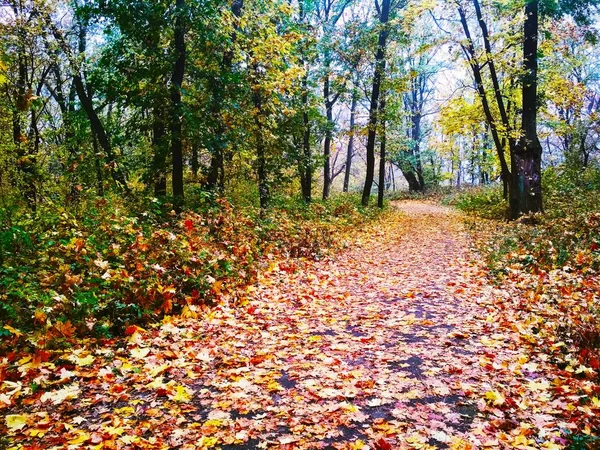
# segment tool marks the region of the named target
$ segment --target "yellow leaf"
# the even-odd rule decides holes
[[[164,387],[163,378],[161,375],[160,377],[158,377],[147,386],[151,388],[152,389],[158,389]]]
[[[21,332],[14,328],[8,325],[5,325],[3,328],[18,337],[23,336],[23,335]]]
[[[74,445],[82,444],[90,439],[90,435],[87,433],[83,431],[79,431],[79,433],[78,437],[73,439],[69,441],[69,444]]]
[[[161,373],[167,370],[170,366],[167,364],[163,364],[163,365],[155,367],[152,369],[151,369],[149,373],[152,378],[154,378]]]
[[[70,385],[58,390],[50,392],[46,392],[41,396],[40,401],[43,402],[51,401],[52,403],[56,405],[60,404],[66,400],[74,399],[78,397],[80,392],[79,385],[75,384],[74,385]]]
[[[127,445],[135,444],[136,443],[140,441],[140,438],[137,436],[133,436],[125,435],[127,436],[122,436],[118,439],[122,442]]]
[[[191,395],[187,388],[183,386],[177,386],[176,388],[176,392],[174,395],[170,396],[171,399],[177,402],[189,402],[191,398]]]
[[[470,450],[474,449],[474,446],[469,442],[460,438],[456,437],[455,437],[450,444],[450,450]]]
[[[81,358],[78,357],[74,355],[72,355],[69,359],[73,362],[78,366],[88,366],[93,364],[95,360],[95,358],[93,355],[89,355],[85,357]]]
[[[203,449],[213,448],[217,443],[218,439],[215,437],[202,436],[198,442],[197,443],[198,446]]]
[[[285,389],[279,384],[280,383],[276,380],[272,380],[268,383],[267,388],[270,392],[276,391],[280,391]]]
[[[150,352],[150,348],[135,348],[130,351],[131,356],[134,358],[138,359],[142,359],[146,357]]]
[[[361,440],[360,439],[350,444],[350,449],[355,450],[360,450],[364,448],[366,444]]]
[[[546,450],[561,450],[565,447],[552,442],[544,442],[546,443],[542,444],[542,448]]]
[[[29,436],[30,438],[39,437],[43,437],[47,432],[47,430],[43,429],[32,429],[30,430],[29,431]]]
[[[525,436],[521,434],[517,436],[513,442],[513,445],[525,445],[525,446],[529,445],[530,440]]]
[[[17,431],[23,429],[27,424],[28,415],[7,415],[5,419],[7,427],[12,431]]]
[[[485,398],[490,401],[493,405],[498,406],[504,404],[505,400],[504,396],[498,392],[496,391],[489,391],[485,394]]]

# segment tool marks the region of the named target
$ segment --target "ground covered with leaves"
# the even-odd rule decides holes
[[[177,215],[172,205],[153,199],[111,197],[82,201],[77,207],[64,208],[50,202],[40,206],[35,213],[0,209],[0,354],[19,348],[28,351],[66,347],[73,337],[109,338],[121,335],[128,325],[142,325],[155,321],[165,314],[178,314],[195,305],[211,304],[224,296],[234,300],[243,296],[243,288],[256,281],[257,274],[277,258],[316,258],[343,244],[345,234],[367,223],[377,215],[376,210],[359,208],[357,197],[337,196],[328,202],[315,202],[308,206],[299,201],[281,201],[263,214],[255,207],[240,207],[207,194],[188,199],[190,208]]]
[[[461,216],[449,209],[420,202],[402,202],[398,210],[363,233],[348,250],[313,262],[281,259],[264,270],[256,284],[248,288],[242,306],[222,302],[218,307],[189,306],[184,317],[166,317],[161,323],[143,328],[129,326],[126,337],[94,345],[83,342],[68,350],[36,353],[21,359],[4,358],[0,365],[1,446],[18,449],[84,448],[103,449],[221,448],[226,449],[278,448],[386,449],[483,448],[561,449],[571,445],[593,445],[592,436],[598,433],[600,406],[597,371],[575,359],[557,367],[554,356],[563,346],[549,347],[539,324],[528,313],[530,300],[510,285],[500,288],[489,282],[486,264],[475,253]]]

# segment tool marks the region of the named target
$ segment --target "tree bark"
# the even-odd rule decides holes
[[[391,0],[382,0],[380,19],[380,23],[382,27],[379,33],[378,44],[376,55],[376,62],[370,106],[368,135],[366,153],[367,164],[365,181],[362,198],[362,205],[367,206],[369,201],[374,178],[375,160],[375,144],[378,119],[379,98],[382,80],[385,70],[385,52],[389,31],[387,25],[389,18]]]
[[[107,161],[111,168],[110,172],[113,179],[119,187],[129,194],[129,190],[125,176],[117,162],[109,140],[108,135],[94,107],[92,98],[85,87],[81,70],[77,61],[73,56],[71,48],[61,32],[52,21],[51,17],[47,15],[45,21],[63,52],[67,57],[71,66],[74,86],[82,108],[88,118],[91,128],[104,152],[106,155]]]
[[[326,117],[327,121],[324,145],[324,165],[323,169],[324,171],[323,200],[327,200],[330,196],[331,180],[331,163],[330,159],[331,155],[331,145],[334,122],[333,121],[333,103],[330,98],[330,61],[326,61],[325,69],[326,73],[324,83],[324,95],[326,110]]]
[[[343,188],[343,192],[348,192],[351,172],[351,168],[352,160],[354,153],[354,146],[356,126],[355,127],[356,116],[356,112],[358,101],[358,90],[356,86],[353,88],[350,115],[350,128],[346,162]]]
[[[385,185],[386,148],[386,126],[385,111],[386,103],[385,94],[383,94],[380,105],[381,119],[380,154],[379,174],[378,191],[378,207],[382,209],[384,205]]]
[[[171,101],[172,105],[170,129],[171,135],[172,171],[172,184],[173,196],[178,207],[182,207],[184,200],[183,165],[183,155],[182,124],[183,118],[181,89],[183,81],[185,69],[186,50],[185,39],[185,22],[184,18],[185,0],[176,0],[175,9],[174,50],[177,57],[174,68],[171,80]]]
[[[497,122],[492,112],[483,80],[482,71],[482,65],[479,63],[465,13],[463,8],[459,5],[458,9],[460,20],[467,42],[467,44],[462,47],[473,74],[476,88],[482,104],[486,121],[489,126],[501,167],[502,177],[506,185],[509,185],[512,179],[512,173],[509,169],[505,154],[506,139],[501,138]],[[503,107],[503,100],[496,77],[496,82],[493,81],[494,85],[495,93],[494,97],[498,105],[500,111],[504,110],[504,114],[501,113],[504,128],[508,131],[512,129],[508,120],[508,115],[506,111]],[[491,60],[491,49],[489,46],[489,37],[485,23],[479,14],[478,19],[484,35],[484,40],[486,48],[486,58],[489,64]],[[511,156],[513,147],[512,140],[509,140],[509,147]],[[511,157],[511,169],[513,169],[512,161]],[[511,196],[509,202],[514,201]],[[493,61],[490,67],[494,68]],[[478,8],[478,3],[476,3],[476,11]]]
[[[211,111],[214,121],[216,122],[215,133],[212,140],[210,149],[211,159],[206,185],[207,189],[212,190],[216,190],[222,195],[224,191],[226,138],[227,127],[222,117],[223,104],[226,86],[223,80],[226,75],[230,73],[233,65],[233,59],[234,55],[232,50],[227,50],[223,55],[218,76],[213,79],[211,83],[212,89],[212,106]],[[231,7],[232,14],[237,18],[241,17],[243,5],[243,0],[233,0]],[[232,41],[236,40],[235,30],[231,37]]]
[[[152,146],[154,151],[152,169],[153,169],[152,180],[154,184],[154,195],[157,197],[163,197],[167,195],[166,161],[167,153],[167,143],[165,142],[166,132],[165,120],[163,112],[164,108],[157,102],[153,109],[153,127]]]
[[[306,203],[310,203],[312,200],[312,182],[313,174],[312,157],[310,143],[310,137],[311,131],[309,118],[308,103],[309,98],[308,73],[308,68],[305,64],[306,72],[302,81],[303,128],[302,151],[300,162],[301,185],[303,198]]]
[[[511,204],[511,218],[515,219],[524,214],[543,212],[541,181],[541,170],[542,148],[537,135],[537,101],[538,61],[537,57],[539,21],[538,12],[538,0],[530,0],[525,7],[524,42],[523,46],[524,66],[525,74],[523,78],[522,95],[523,110],[522,115],[522,135],[515,148],[513,159],[514,170],[513,183],[513,192],[511,196],[515,204]]]
[[[254,86],[254,91],[252,96],[253,100],[253,105],[256,111],[255,116],[255,140],[257,155],[257,172],[259,196],[261,214],[263,214],[268,205],[270,197],[266,168],[266,150],[263,137],[263,128],[261,118],[263,113],[262,108],[262,95],[258,86]],[[255,76],[259,76],[257,67],[254,67]]]

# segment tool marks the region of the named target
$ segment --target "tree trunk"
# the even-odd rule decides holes
[[[305,63],[306,72],[302,81],[303,130],[302,149],[302,154],[300,158],[300,168],[302,195],[305,202],[309,204],[312,200],[312,182],[313,174],[312,157],[310,143],[310,139],[311,127],[309,119],[308,103],[309,99],[309,94],[308,77],[309,77],[307,65]]]
[[[105,194],[104,189],[104,177],[101,158],[100,157],[98,146],[98,141],[96,135],[92,130],[92,146],[94,154],[94,160],[96,175],[96,179],[97,195],[100,197],[104,197]]]
[[[100,145],[105,152],[108,164],[111,166],[111,175],[113,179],[125,192],[129,194],[126,178],[120,167],[119,167],[114,154],[106,131],[93,105],[92,97],[85,87],[82,73],[80,69],[79,64],[73,55],[71,48],[62,33],[56,26],[49,15],[45,15],[44,19],[48,27],[64,53],[67,57],[71,66],[74,86],[82,108],[88,118],[92,131],[96,136]],[[80,37],[80,46],[82,41]]]
[[[253,101],[253,105],[255,109],[255,140],[257,155],[257,172],[259,196],[261,212],[262,215],[268,206],[270,195],[267,177],[266,166],[266,150],[263,137],[263,128],[261,118],[263,113],[262,108],[262,95],[259,88],[255,87],[252,95]],[[258,67],[254,68],[256,78],[258,75]]]
[[[477,55],[469,28],[465,12],[461,5],[458,9],[460,20],[467,42],[463,47],[464,52],[473,74],[477,91],[481,101],[486,121],[489,126],[501,167],[502,177],[507,187],[511,182],[512,178],[512,173],[509,169],[505,154],[506,138],[501,137],[497,121],[494,117],[488,98],[482,75],[482,66],[479,61]],[[501,114],[501,123],[506,132],[512,130],[509,121],[508,115],[504,106],[504,102],[496,74],[494,63],[491,58],[491,50],[488,31],[482,17],[478,2],[474,0],[475,7],[478,17],[478,21],[484,37],[484,43],[486,50],[486,61],[490,68],[492,74],[492,82],[494,86],[494,98]],[[513,140],[509,138],[508,142],[512,156]],[[512,160],[511,156],[511,169],[513,169]],[[508,202],[513,201],[511,196]]]
[[[194,181],[197,182],[198,175],[199,169],[199,155],[198,148],[197,144],[192,146],[191,164],[191,168]]]
[[[26,55],[26,32],[20,24],[17,33],[17,53],[18,75],[16,85],[17,89],[15,101],[15,105],[12,116],[13,140],[16,149],[17,159],[17,167],[21,175],[21,183],[23,196],[31,210],[35,212],[37,205],[37,195],[34,177],[34,159],[35,155],[31,155],[27,150],[27,138],[24,132],[23,115],[30,109],[30,101],[31,95],[28,95],[27,85],[28,65],[28,55]],[[13,10],[13,14],[19,19],[19,23],[24,23],[23,10],[23,6],[21,1],[19,9],[14,3]],[[35,122],[35,111],[32,111],[32,121]],[[32,94],[31,89],[28,94]]]
[[[166,161],[167,153],[167,143],[165,142],[166,130],[163,111],[165,110],[159,103],[153,107],[153,126],[152,147],[154,152],[153,156],[152,173],[152,180],[154,184],[154,195],[157,197],[163,197],[167,195]]]
[[[186,49],[185,42],[185,22],[184,18],[185,0],[176,0],[175,9],[174,50],[177,57],[174,67],[171,82],[171,91],[172,113],[170,126],[171,136],[172,170],[172,188],[176,206],[182,207],[184,200],[183,167],[183,157],[182,124],[183,118],[181,89],[183,81],[185,68]]]
[[[234,54],[232,50],[226,50],[223,56],[218,77],[212,80],[212,114],[213,118],[216,122],[215,132],[210,150],[211,156],[211,160],[206,185],[207,189],[212,190],[216,189],[222,195],[224,191],[225,167],[224,163],[225,159],[227,127],[222,117],[223,102],[226,86],[223,80],[225,76],[231,72]],[[233,0],[231,10],[233,16],[237,18],[241,17],[243,5],[243,0]],[[233,43],[236,39],[236,30],[230,35]]]
[[[541,168],[542,148],[537,135],[537,83],[538,61],[537,57],[538,45],[538,0],[530,0],[525,7],[524,42],[523,46],[525,75],[523,79],[522,96],[523,100],[522,125],[522,135],[515,148],[513,162],[514,166],[513,187],[517,192],[511,197],[519,202],[515,205],[511,205],[511,218],[515,219],[524,214],[543,212],[541,181]]]
[[[414,171],[413,170],[409,170],[403,169],[401,166],[400,170],[401,168],[402,173],[406,180],[409,186],[409,191],[412,192],[419,192],[420,190],[420,183]]]
[[[411,117],[411,139],[413,143],[412,151],[412,155],[414,162],[413,166],[418,183],[416,191],[420,192],[424,191],[425,187],[421,157],[421,124],[423,112],[422,112],[424,104],[423,95],[424,86],[421,85],[422,81],[417,78],[412,82]]]
[[[356,112],[358,101],[358,90],[355,86],[352,93],[351,109],[350,112],[350,129],[348,145],[343,188],[343,192],[348,192],[351,172],[351,165],[354,152],[355,128]]]
[[[367,206],[369,201],[374,178],[375,160],[375,145],[378,117],[379,98],[382,80],[385,70],[385,52],[389,31],[387,25],[389,17],[391,0],[382,0],[381,9],[380,22],[383,27],[379,33],[377,53],[376,54],[376,62],[370,106],[368,136],[366,152],[367,165],[365,183],[362,198],[362,202],[363,206]]]
[[[331,145],[334,122],[333,121],[333,103],[330,99],[330,79],[329,68],[330,62],[326,61],[326,73],[324,83],[324,95],[326,110],[326,117],[327,121],[325,138],[324,143],[324,163],[323,170],[324,175],[323,196],[323,200],[327,200],[330,196],[331,180],[331,163],[330,159],[331,151]]]
[[[379,175],[378,192],[378,207],[382,209],[384,205],[385,183],[385,177],[386,155],[386,123],[385,112],[386,104],[385,93],[384,93],[381,100],[380,105],[381,120],[380,153]]]

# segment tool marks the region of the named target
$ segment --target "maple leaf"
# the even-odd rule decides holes
[[[66,400],[74,399],[78,397],[80,393],[80,389],[78,384],[72,384],[61,389],[54,391],[46,392],[41,396],[40,401],[45,402],[51,401],[55,405],[61,404]]]
[[[5,418],[6,425],[8,429],[14,432],[23,429],[27,425],[28,415],[7,415]]]
[[[71,445],[77,445],[82,444],[86,442],[90,439],[90,434],[84,431],[80,430],[78,431],[77,432],[77,437],[69,440],[68,443]]]
[[[91,354],[81,358],[75,355],[71,355],[68,360],[70,360],[76,364],[76,365],[81,367],[88,366],[92,365],[95,361],[95,357]]]
[[[175,389],[175,393],[171,395],[169,395],[169,398],[174,401],[179,402],[186,403],[190,401],[191,399],[192,394],[190,390],[184,386],[178,385]]]
[[[485,393],[485,398],[493,404],[493,405],[498,406],[503,405],[505,402],[505,397],[500,393],[496,391],[489,391]]]
[[[193,221],[190,219],[186,219],[184,222],[184,228],[189,232],[193,231],[195,227]]]
[[[150,352],[150,348],[135,348],[130,350],[130,353],[133,358],[138,359],[144,359]]]
[[[381,438],[377,441],[376,441],[374,445],[376,450],[391,450],[393,449],[392,445],[383,438]]]

